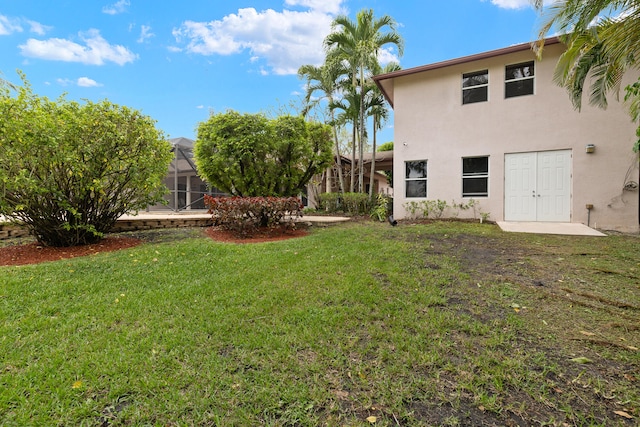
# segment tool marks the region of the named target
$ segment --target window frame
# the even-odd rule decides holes
[[[462,74],[462,79],[461,83],[462,89],[462,105],[465,105],[483,102],[488,102],[489,98],[489,88],[490,78],[488,69],[465,73]],[[480,89],[484,89],[485,99],[473,101],[469,101],[465,102],[465,92],[469,92],[474,91]],[[475,84],[469,86],[465,86],[465,79],[469,79],[481,75],[486,75],[486,83]]]
[[[403,163],[405,163],[405,198],[410,199],[423,199],[427,197],[428,193],[428,160],[423,159],[421,160],[407,160]],[[409,163],[424,163],[424,167],[423,171],[424,173],[424,177],[409,177],[407,171]],[[408,192],[409,187],[408,182],[421,182],[424,181],[424,196],[409,196]]]
[[[484,155],[482,156],[468,156],[462,157],[462,197],[476,198],[479,197],[489,197],[490,158],[490,155]],[[486,159],[486,171],[476,172],[465,172],[465,159]],[[477,192],[465,192],[465,180],[470,180],[473,179],[484,179],[486,184],[486,191],[481,193]]]
[[[535,95],[535,61],[532,60],[523,62],[511,64],[505,66],[505,78],[504,95],[505,99],[515,98],[522,96]],[[523,93],[518,93],[510,95],[509,96],[507,88],[515,83],[524,82],[529,81],[527,80],[531,80],[531,92]],[[523,68],[525,67],[529,67],[531,71],[531,75],[527,76],[515,78],[507,78],[508,74],[508,69],[513,68]]]

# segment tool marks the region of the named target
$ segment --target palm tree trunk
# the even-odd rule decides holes
[[[341,154],[340,152],[338,136],[336,126],[334,123],[333,127],[335,150],[337,170],[338,170],[338,176],[340,192],[344,195],[345,190],[344,185],[342,163]],[[335,118],[332,112],[332,122],[335,123]],[[331,191],[327,188],[327,192]]]
[[[359,191],[364,193],[364,169],[363,165],[364,143],[364,132],[365,128],[364,113],[364,70],[361,66],[360,71],[360,90],[359,123],[360,134],[359,143],[359,157],[358,161],[359,169],[359,177],[358,181]]]
[[[378,123],[377,122],[377,116],[378,115],[374,114],[373,119],[373,138],[372,157],[370,171],[370,179],[369,198],[373,201],[374,182],[375,184],[374,176],[375,168],[376,142],[377,131],[376,131]]]
[[[350,192],[354,192],[355,182],[355,164],[356,142],[356,124],[354,120],[354,122],[352,132],[352,139],[351,166],[350,175],[351,173],[350,180]]]

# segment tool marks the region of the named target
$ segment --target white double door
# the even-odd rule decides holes
[[[572,154],[571,150],[552,151],[508,154],[505,155],[505,221],[511,221],[571,222],[571,176]]]

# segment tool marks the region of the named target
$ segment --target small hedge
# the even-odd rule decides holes
[[[343,212],[352,215],[369,215],[373,207],[373,204],[367,193],[323,193],[319,195],[319,210],[331,213]]]
[[[206,195],[204,201],[209,213],[213,215],[214,224],[218,225],[240,237],[249,237],[254,234],[261,228],[268,228],[273,229],[281,225],[286,228],[295,229],[295,220],[302,216],[302,205],[300,199],[293,197],[213,197]]]

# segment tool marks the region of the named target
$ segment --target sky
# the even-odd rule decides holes
[[[293,114],[298,113],[305,91],[305,82],[297,77],[298,67],[308,64],[320,65],[324,58],[323,42],[336,15],[345,15],[354,21],[357,11],[372,8],[376,17],[387,15],[393,18],[405,43],[404,54],[399,58],[397,49],[387,47],[380,53],[381,62],[395,60],[405,69],[536,40],[540,19],[527,0],[187,0],[179,1],[127,0],[0,0],[0,78],[20,84],[19,71],[24,73],[36,94],[54,99],[64,94],[69,100],[105,100],[139,110],[153,119],[168,138],[185,137],[195,139],[198,123],[206,121],[211,113],[221,113],[230,109],[244,113]],[[393,140],[393,122],[391,118],[377,138],[380,143]]]

